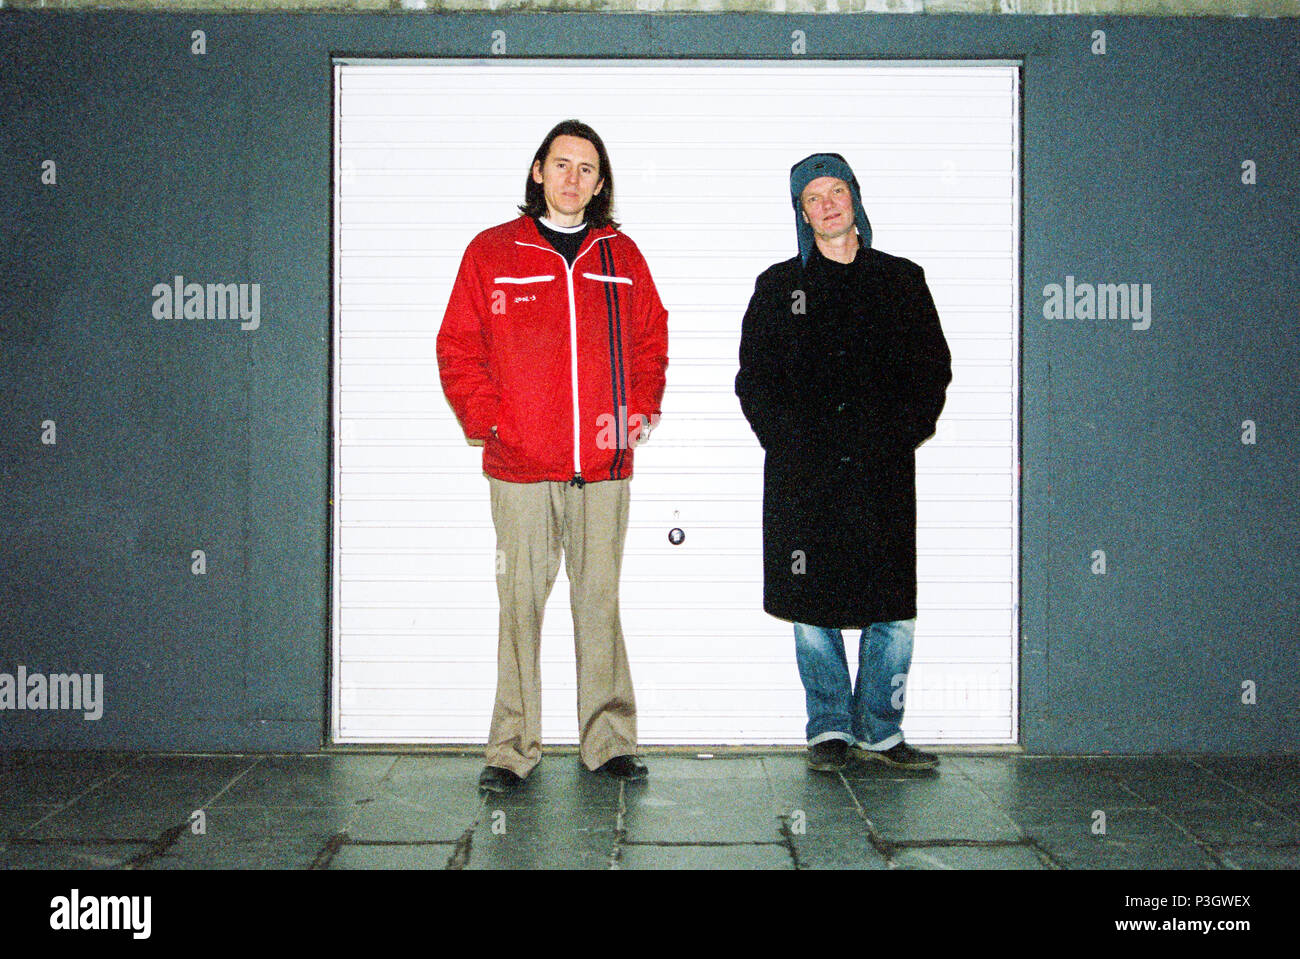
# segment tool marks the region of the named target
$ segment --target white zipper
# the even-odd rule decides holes
[[[582,475],[580,457],[580,423],[577,350],[576,345],[577,330],[576,321],[576,302],[573,281],[573,269],[579,259],[594,248],[595,244],[609,237],[596,238],[592,245],[575,257],[574,263],[570,265],[563,255],[554,249],[516,240],[515,244],[544,250],[560,257],[565,266],[567,281],[570,321],[571,380],[573,416],[573,450],[575,477],[580,479]]]

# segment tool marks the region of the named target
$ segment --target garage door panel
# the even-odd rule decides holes
[[[762,454],[733,394],[741,321],[758,272],[796,252],[786,182],[790,163],[821,145],[829,122],[861,181],[877,247],[923,265],[953,354],[953,380],[938,431],[917,453],[919,616],[905,732],[917,742],[1007,742],[1015,740],[1017,505],[1018,83],[1015,66],[621,61],[615,64],[533,61],[354,63],[336,66],[334,401],[334,739],[347,742],[483,742],[495,687],[496,553],[480,447],[468,446],[439,386],[435,339],[465,244],[481,230],[511,216],[529,153],[553,122],[546,99],[563,93],[567,113],[585,118],[603,133],[619,176],[618,214],[646,258],[670,315],[670,360],[661,426],[638,456],[619,599],[645,743],[801,743],[806,719],[789,624],[762,612]],[[548,742],[575,741],[573,639],[567,578],[562,571],[546,608],[542,653],[544,733]],[[744,224],[744,244],[719,245],[697,222],[702,207],[721,222]],[[816,114],[829,82],[855,107],[853,116]],[[599,70],[599,83],[574,84],[583,70]],[[687,535],[679,547],[667,542],[674,526]]]
[[[345,363],[340,365],[338,372],[338,381],[343,388],[374,386],[425,386],[439,381],[436,360],[414,361],[383,363]]]
[[[490,717],[495,687],[481,686],[452,686],[431,688],[416,686],[397,685],[390,682],[381,687],[348,686],[350,704],[357,713],[369,712],[376,715],[393,714],[419,715],[428,712],[439,713],[475,716],[481,723]]]
[[[737,458],[748,464],[749,470],[743,473],[722,468],[707,469],[697,466],[688,470],[680,468],[680,456],[675,453],[670,458],[679,461],[675,470],[670,462],[660,464],[659,460],[670,460],[669,454],[660,455],[659,448],[646,446],[638,455],[631,487],[636,510],[640,507],[642,499],[652,495],[654,503],[667,498],[695,495],[716,497],[728,494],[744,498],[751,503],[762,493],[761,450],[745,449]],[[653,468],[646,466],[647,461],[655,463]]]
[[[869,116],[873,119],[887,119],[898,123],[995,116],[1006,117],[1006,105],[992,99],[987,92],[962,96],[935,94],[927,97],[919,95],[911,87],[895,88],[898,98],[882,97],[871,104]],[[417,114],[428,106],[423,100],[429,93],[389,93],[357,88],[355,92],[344,86],[357,109],[365,115],[387,117]],[[463,83],[458,85],[439,85],[437,92],[439,96],[463,98],[460,103],[474,103],[474,114],[503,112],[512,113],[518,110],[517,95],[510,93],[485,93],[475,84]],[[798,95],[773,92],[764,98],[764,117],[772,124],[798,122],[806,116],[807,106]],[[681,111],[664,100],[661,106],[637,113],[643,122],[683,123]],[[698,95],[696,71],[686,71],[687,75],[674,83],[660,83],[660,94]],[[720,138],[737,133],[746,119],[709,115],[709,132]]]
[[[342,416],[373,414],[389,414],[397,412],[406,412],[418,415],[446,415],[452,418],[444,395],[439,385],[426,383],[422,387],[403,389],[390,389],[385,386],[351,390],[343,398],[344,404],[339,411]]]
[[[685,472],[688,476],[730,469],[740,475],[762,470],[764,454],[753,437],[714,442],[689,441],[681,438],[675,421],[665,420],[655,432],[644,453],[639,453],[635,463],[633,483],[638,485],[642,476],[649,477],[669,472]]]
[[[684,522],[692,525],[697,522],[713,524],[734,524],[753,525],[755,521],[761,519],[761,514],[756,514],[754,501],[737,498],[710,497],[703,494],[690,497],[660,494],[652,490],[636,490],[647,509],[661,511],[666,508],[680,511]],[[689,527],[683,527],[689,535]]]
[[[741,409],[732,385],[726,384],[714,384],[710,386],[691,390],[681,390],[670,394],[666,393],[662,405],[662,415],[664,424],[681,415],[715,415],[719,414],[738,415]],[[670,333],[670,353],[674,352]]]
[[[358,443],[347,443],[340,445],[337,463],[340,469],[350,472],[369,470],[431,470],[436,468],[459,465],[471,473],[477,463],[481,471],[481,449],[463,448],[450,437],[438,437],[425,444],[395,444],[386,442]]]
[[[918,555],[922,557],[954,549],[977,551],[993,557],[999,557],[998,562],[1003,567],[1010,565],[1011,549],[1006,540],[1005,531],[991,524],[978,525],[974,522],[963,524],[959,527],[935,523],[931,525],[928,521],[918,522],[917,541]]]
[[[473,621],[476,613],[481,617],[480,621],[496,623],[496,604],[494,594],[490,601],[485,600],[478,608],[468,604],[462,604],[458,607],[436,608],[425,604],[396,606],[391,604],[358,605],[340,604],[338,624],[340,630],[349,632],[357,629],[408,630],[419,631],[435,628],[451,617],[458,617],[458,621],[466,623],[466,635],[474,634]]]
[[[439,527],[431,531],[430,526],[410,524],[400,518],[387,521],[373,521],[368,524],[355,522],[342,529],[335,545],[343,550],[380,549],[404,550],[422,549],[434,544],[441,548],[448,543],[460,543],[467,553],[474,551],[484,555],[493,551],[495,539],[490,527],[464,526],[457,528]],[[484,523],[489,522],[486,505],[483,504]]]
[[[448,503],[455,503],[453,515],[464,516],[466,511],[473,508],[472,502],[459,499],[451,499],[436,503],[426,500],[385,500],[372,498],[341,502],[339,506],[340,519],[346,522],[367,522],[399,519],[408,523],[425,523],[446,521],[449,508]],[[485,493],[479,505],[483,510],[484,522],[490,522]],[[466,469],[473,469],[472,465],[468,465]]]
[[[466,498],[487,493],[488,481],[480,474],[475,474],[466,470],[422,469],[409,472],[398,472],[390,468],[350,471],[342,474],[340,490],[345,497],[387,496],[414,497],[429,494],[431,490],[441,489],[458,498]]]
[[[436,356],[436,330],[428,333],[404,336],[388,335],[381,337],[350,337],[341,342],[341,357],[344,363],[377,359],[396,361]]]
[[[416,553],[399,553],[382,551],[363,553],[344,553],[341,559],[341,575],[347,579],[349,584],[368,580],[389,581],[417,579],[429,582],[458,583],[462,582],[477,583],[496,574],[496,556],[494,550],[467,552],[463,549],[445,548],[441,550]],[[420,583],[409,584],[414,591],[424,588]]]
[[[1014,485],[1009,475],[971,472],[960,473],[918,468],[916,482],[918,500],[951,499],[968,496],[981,499],[996,498],[1010,499],[1014,493]]]
[[[632,552],[625,554],[622,569],[625,581],[663,582],[667,592],[682,582],[717,581],[720,577],[718,570],[720,558],[728,559],[727,568],[736,571],[730,575],[738,582],[751,582],[753,575],[752,565],[761,564],[761,559],[756,556],[737,556],[694,550],[682,550],[677,555],[670,558],[658,552],[650,554]]]
[[[470,632],[463,623],[450,633],[432,630],[422,633],[406,631],[355,631],[350,638],[350,664],[375,663],[386,661],[405,662],[462,660],[481,664],[495,664],[497,640],[494,620],[484,632]]]

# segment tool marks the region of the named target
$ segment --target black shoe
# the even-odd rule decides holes
[[[488,765],[483,770],[478,780],[479,791],[494,793],[505,793],[517,788],[525,782],[524,778],[519,776],[509,769]]]
[[[920,770],[935,768],[939,763],[939,758],[934,754],[916,749],[902,741],[886,751],[858,750],[859,758],[869,761],[879,761],[897,768]]]
[[[626,754],[613,757],[598,768],[596,772],[604,772],[615,778],[630,781],[645,780],[648,776],[648,770],[645,764],[636,756]]]
[[[809,767],[816,771],[835,772],[844,768],[848,760],[848,745],[845,741],[838,739],[830,739],[809,747],[807,758]]]

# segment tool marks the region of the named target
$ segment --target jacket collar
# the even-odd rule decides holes
[[[515,241],[551,249],[550,244],[540,232],[534,218],[523,213],[516,222],[518,226],[515,236]],[[594,227],[590,228],[576,256],[582,256],[594,243],[617,235],[618,231],[608,225],[600,228]]]

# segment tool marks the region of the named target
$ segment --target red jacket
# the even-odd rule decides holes
[[[541,235],[531,217],[523,216],[477,234],[465,251],[437,339],[437,355],[442,385],[468,439],[484,439],[483,470],[490,476],[514,482],[623,479],[631,476],[633,453],[627,438],[635,438],[642,422],[657,422],[664,388],[667,362],[667,316],[643,257],[631,239],[611,227],[591,228],[572,266]]]

